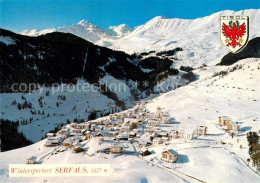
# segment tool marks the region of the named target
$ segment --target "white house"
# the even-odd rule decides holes
[[[161,139],[162,138],[154,138],[153,141],[152,141],[154,146],[158,146],[158,145],[163,143]]]
[[[195,130],[195,134],[198,135],[206,135],[207,133],[207,127],[205,126],[198,126]]]
[[[188,130],[184,132],[184,138],[190,140],[194,138],[194,131],[192,130]]]
[[[162,119],[162,123],[166,124],[170,124],[170,116],[166,115],[164,115],[160,118]]]

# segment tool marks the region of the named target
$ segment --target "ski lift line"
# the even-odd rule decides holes
[[[83,73],[84,73],[87,61],[88,53],[88,46],[86,52],[85,56],[83,68],[82,73],[82,79],[83,77]],[[88,44],[89,46],[89,43]]]

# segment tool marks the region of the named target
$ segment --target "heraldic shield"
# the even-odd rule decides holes
[[[220,35],[221,41],[225,46],[227,48],[233,53],[237,53],[241,51],[246,45],[248,41],[249,37],[249,17],[247,16],[221,16],[220,19],[221,26],[221,30]]]

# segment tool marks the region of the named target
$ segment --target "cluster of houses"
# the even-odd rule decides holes
[[[140,149],[140,154],[144,156],[150,154],[147,148],[149,146],[156,146],[167,143],[170,140],[179,138],[192,139],[200,135],[207,135],[207,126],[199,126],[194,129],[186,130],[185,131],[169,130],[168,131],[165,124],[172,124],[174,123],[169,113],[164,111],[159,106],[154,114],[146,109],[145,105],[148,101],[137,102],[134,108],[94,120],[81,123],[72,123],[62,127],[62,129],[56,133],[47,133],[47,140],[45,146],[49,147],[56,146],[61,146],[65,149],[71,148],[76,153],[80,152],[84,150],[80,142],[90,139],[94,137],[98,139],[101,144],[105,141],[105,138],[110,137],[116,142],[112,143],[110,148],[103,149],[102,152],[114,154],[123,153],[125,148],[120,143],[120,141],[125,140],[137,145]],[[162,153],[162,160],[168,162],[175,162],[178,157],[177,153],[173,150],[167,150]]]
[[[225,126],[227,130],[228,131],[232,131],[234,133],[238,133],[236,132],[240,131],[240,123],[238,122],[231,121],[233,120],[228,116],[221,116],[220,115],[218,124],[221,126]]]

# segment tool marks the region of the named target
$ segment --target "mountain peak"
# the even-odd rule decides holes
[[[157,20],[166,19],[170,19],[168,17],[164,16],[157,16],[152,19],[153,20]]]
[[[76,24],[80,25],[85,26],[92,24],[91,23],[83,19],[84,20],[82,20]]]

